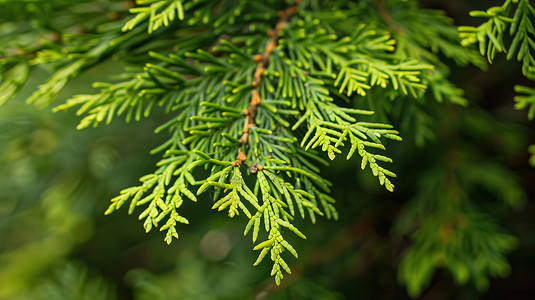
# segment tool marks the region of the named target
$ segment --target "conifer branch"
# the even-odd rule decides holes
[[[488,22],[478,28],[464,28],[460,39],[457,29],[443,12],[417,8],[417,1],[361,1],[356,6],[352,1],[206,0],[137,0],[138,7],[128,7],[124,1],[117,0],[111,11],[113,17],[98,18],[100,13],[84,13],[82,8],[63,27],[45,23],[51,28],[27,39],[35,41],[52,32],[53,37],[38,45],[22,45],[20,51],[8,42],[0,44],[0,105],[22,86],[35,65],[46,65],[53,73],[28,101],[49,104],[69,81],[93,66],[114,59],[129,66],[111,82],[96,82],[93,86],[98,92],[73,96],[54,110],[76,109],[81,119],[79,129],[111,122],[122,115],[127,121],[153,117],[155,109],[168,117],[154,132],[167,134],[167,140],[150,152],[162,156],[153,172],[141,177],[139,185],[126,188],[112,199],[106,215],[129,204],[128,214],[140,210],[138,216],[147,232],[157,228],[165,233],[164,242],[169,243],[179,236],[177,227],[190,222],[180,211],[185,203],[211,199],[213,210],[224,211],[229,217],[245,223],[244,235],[252,232],[253,250],[260,252],[254,265],[258,265],[269,254],[275,283],[280,284],[284,272],[291,273],[285,254],[299,257],[288,236],[307,238],[297,219],[307,219],[314,224],[319,216],[338,219],[335,201],[329,194],[336,187],[321,176],[322,168],[344,151],[346,159],[357,158],[362,169],[368,169],[388,191],[393,191],[395,174],[384,166],[393,160],[385,153],[388,140],[401,141],[400,135],[413,134],[417,145],[436,134],[434,101],[467,105],[463,90],[448,80],[449,68],[443,58],[449,58],[461,66],[472,63],[480,67],[483,60],[476,50],[462,47],[477,42],[491,61],[500,50],[521,61],[529,79],[533,78],[534,58],[533,9],[528,0],[507,0],[504,7],[473,14],[488,17]],[[425,284],[421,277],[414,281],[414,273],[420,273],[419,258],[434,252],[426,248],[428,239],[438,246],[445,244],[436,239],[436,231],[449,233],[448,228],[465,229],[451,225],[461,208],[454,207],[442,222],[428,223],[432,231],[421,230],[422,238],[416,237],[399,277],[412,282],[409,291],[416,295]],[[529,108],[529,118],[535,117],[535,92],[533,88],[518,86],[517,108]],[[11,24],[5,28],[17,28],[0,37],[0,43],[18,36],[25,27]],[[500,193],[508,194],[501,182],[472,171],[472,177],[494,182]],[[492,254],[500,256],[511,248],[506,238],[507,246],[491,248]],[[70,34],[81,19],[89,21],[83,24],[84,34]],[[426,200],[442,193],[442,186],[432,186],[433,195],[425,195]],[[475,276],[486,279],[488,271],[476,269]],[[504,36],[508,28],[513,43],[508,47]],[[496,232],[490,224],[476,232]],[[119,18],[129,11],[133,16],[125,22]],[[52,9],[50,20],[56,19],[57,13]],[[422,269],[426,272],[434,268],[428,264]],[[388,123],[401,124],[399,131]],[[470,242],[477,237],[466,233]],[[465,279],[457,269],[456,278]],[[494,239],[495,247],[501,239]]]

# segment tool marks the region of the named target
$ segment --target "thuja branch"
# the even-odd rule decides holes
[[[322,150],[330,160],[348,149],[346,159],[358,157],[362,169],[368,168],[390,192],[395,187],[389,178],[397,176],[385,166],[393,160],[379,152],[386,150],[385,140],[400,141],[399,132],[388,124],[377,123],[372,111],[356,109],[366,99],[382,119],[398,119],[418,143],[430,139],[436,129],[432,120],[436,113],[432,100],[466,104],[462,90],[447,80],[449,69],[443,58],[451,58],[460,65],[482,61],[474,51],[462,46],[476,43],[491,62],[498,51],[522,62],[524,74],[530,79],[535,78],[533,19],[535,12],[529,0],[504,0],[504,5],[471,14],[489,19],[479,27],[462,27],[461,42],[451,20],[439,11],[417,9],[417,1],[384,0],[356,1],[242,0],[133,0],[107,5],[94,0],[81,3],[51,4],[51,14],[36,18],[18,15],[27,5],[9,5],[0,10],[32,21],[8,21],[0,42],[0,104],[22,87],[35,64],[48,64],[47,69],[57,70],[28,101],[48,104],[70,80],[91,66],[115,58],[134,66],[116,77],[121,82],[93,84],[99,93],[76,95],[56,109],[78,108],[77,114],[83,116],[79,129],[108,122],[123,115],[126,121],[152,117],[153,107],[163,107],[170,118],[155,131],[169,133],[168,140],[150,153],[163,153],[155,171],[140,178],[140,184],[123,190],[111,203],[106,215],[126,205],[130,214],[141,208],[139,215],[147,232],[156,229],[166,232],[164,240],[168,243],[179,237],[179,227],[190,222],[181,207],[203,199],[200,195],[209,191],[212,207],[246,223],[244,234],[250,233],[258,255],[255,266],[267,259],[272,262],[271,274],[278,285],[290,269],[286,256],[299,257],[292,244],[291,232],[304,240],[297,218],[309,218],[313,224],[318,216],[337,219],[334,199],[329,196],[332,185],[319,174],[329,163],[320,155]],[[512,241],[496,230],[491,222],[474,222],[457,226],[448,220],[457,220],[459,215],[480,216],[471,206],[444,206],[440,197],[453,198],[442,190],[449,173],[432,171],[435,176],[428,176],[413,208],[423,209],[407,217],[414,221],[413,245],[402,259],[399,278],[406,282],[410,293],[416,296],[428,282],[426,277],[439,263],[452,272],[458,281],[471,279],[483,285],[489,275],[508,272],[503,254],[511,249]],[[487,177],[489,166],[479,170],[471,166],[459,175],[454,192],[463,189],[462,183],[489,181],[504,195],[515,194],[495,183],[507,176]],[[535,90],[525,87],[516,87],[518,108],[529,106],[535,111]],[[444,242],[436,238],[443,229],[455,228],[463,238]],[[138,6],[129,10],[134,14],[126,23],[117,19],[135,2]],[[65,15],[61,12],[64,5],[81,6]],[[99,3],[99,9],[89,13],[84,10],[91,3]],[[111,19],[98,17],[105,9],[117,16]],[[473,245],[466,254],[457,242]],[[27,28],[42,29],[27,36]],[[47,38],[51,30],[61,38]],[[480,244],[480,232],[489,238]],[[476,261],[479,267],[470,266],[466,261]],[[440,201],[424,202],[438,195]],[[35,42],[45,36],[47,43]]]

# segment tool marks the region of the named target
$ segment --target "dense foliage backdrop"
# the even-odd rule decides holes
[[[470,105],[464,107],[448,103],[428,102],[400,109],[398,118],[392,118],[404,139],[402,143],[389,143],[389,153],[394,162],[396,192],[387,192],[369,172],[361,172],[359,161],[338,157],[322,172],[334,185],[331,195],[337,200],[338,222],[320,217],[315,225],[300,222],[300,230],[307,234],[307,240],[292,239],[300,257],[289,262],[292,271],[278,287],[268,275],[271,265],[251,266],[257,255],[252,251],[249,238],[243,238],[243,225],[214,210],[208,200],[189,203],[181,208],[191,224],[181,228],[180,239],[166,246],[162,233],[146,234],[139,221],[124,210],[104,216],[110,200],[126,187],[137,184],[139,177],[152,172],[160,157],[146,154],[166,140],[165,136],[153,134],[154,130],[167,120],[164,112],[156,110],[151,118],[125,125],[121,119],[107,126],[77,130],[80,119],[71,112],[51,112],[50,107],[40,108],[24,102],[49,75],[47,68],[36,68],[15,98],[5,102],[0,109],[0,299],[373,299],[405,299],[411,295],[427,299],[522,299],[534,294],[535,271],[534,173],[530,163],[529,145],[535,143],[533,128],[524,111],[514,110],[513,103],[515,84],[533,84],[522,76],[520,64],[498,55],[486,72],[474,66],[459,67],[451,60],[451,81],[463,88]],[[426,234],[438,236],[449,243],[458,235],[477,236],[477,242],[467,246],[462,239],[457,247],[468,247],[468,260],[476,262],[482,253],[505,254],[505,262],[489,272],[490,283],[477,272],[447,261],[449,252],[422,247],[407,260],[407,250],[412,245],[425,242]],[[88,83],[105,80],[125,67],[122,62],[109,62],[92,68],[69,83],[58,96],[57,105],[74,95],[94,92]],[[435,205],[456,199],[464,203],[463,197],[469,197],[472,206],[493,217],[477,219],[479,214],[459,215],[455,222],[472,224],[458,231],[440,222],[440,212],[429,220],[425,218]],[[500,1],[430,1],[421,1],[421,7],[442,9],[460,25],[479,25],[479,21],[469,17],[468,12],[475,9],[484,10]],[[437,266],[436,270],[411,273],[411,264]],[[423,226],[419,234],[413,235],[415,219]],[[445,269],[436,264],[436,255],[443,255]],[[402,122],[403,116],[415,115],[412,122]],[[2,21],[18,18],[0,13]],[[493,262],[502,262],[503,257],[490,257]],[[10,5],[9,1],[0,1],[0,5]],[[386,111],[399,108],[386,106]]]

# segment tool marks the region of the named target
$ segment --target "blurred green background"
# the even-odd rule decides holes
[[[125,125],[120,119],[108,126],[77,131],[78,118],[70,112],[51,113],[49,108],[39,109],[25,104],[24,100],[47,75],[46,71],[36,70],[20,94],[0,108],[0,299],[361,299],[408,299],[406,289],[398,283],[397,273],[401,254],[410,242],[403,232],[413,215],[403,212],[409,207],[418,212],[418,199],[438,198],[453,191],[425,190],[422,186],[430,186],[429,178],[440,178],[444,169],[461,167],[459,181],[469,187],[473,203],[485,207],[505,230],[518,238],[516,249],[508,255],[512,270],[507,278],[491,280],[488,291],[480,293],[471,285],[458,286],[448,272],[439,270],[430,279],[430,285],[421,299],[532,299],[535,294],[535,206],[532,200],[535,194],[535,172],[529,165],[527,147],[535,142],[532,126],[526,119],[526,112],[513,110],[513,85],[523,82],[519,65],[499,57],[487,73],[476,69],[453,69],[453,81],[464,87],[472,104],[468,109],[430,103],[427,109],[434,112],[433,120],[419,120],[434,138],[422,148],[416,148],[410,136],[405,137],[405,146],[391,145],[397,175],[395,194],[384,192],[371,175],[361,172],[356,161],[335,160],[324,174],[335,184],[334,193],[341,218],[337,222],[319,219],[317,225],[299,224],[307,236],[307,241],[291,240],[301,257],[291,261],[292,274],[278,287],[267,276],[267,264],[251,267],[255,256],[249,238],[243,238],[243,224],[211,209],[209,200],[185,204],[183,213],[191,224],[180,228],[180,239],[167,246],[161,233],[145,234],[141,223],[123,210],[109,216],[102,215],[111,199],[123,188],[136,184],[138,177],[153,171],[158,157],[148,156],[150,149],[161,144],[166,138],[152,133],[166,119],[165,115]],[[121,65],[107,64],[94,68],[68,85],[59,98],[58,103],[76,93],[93,92],[87,83],[102,80],[122,69]],[[489,7],[493,1],[425,1],[426,6],[444,9],[461,24],[474,23],[466,17],[469,9]],[[506,210],[500,200],[518,209]],[[407,133],[415,128],[405,124]],[[480,177],[486,184],[476,185]]]

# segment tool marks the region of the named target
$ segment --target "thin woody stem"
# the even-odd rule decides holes
[[[255,125],[255,117],[257,113],[257,108],[261,101],[261,99],[258,88],[262,80],[262,74],[265,70],[269,59],[274,49],[276,48],[280,32],[288,23],[289,18],[297,13],[297,6],[303,0],[296,0],[295,3],[284,10],[278,12],[279,19],[274,29],[270,30],[268,34],[269,39],[266,44],[263,54],[258,54],[253,57],[254,61],[258,64],[253,77],[255,79],[252,83],[253,88],[250,103],[248,109],[243,111],[245,117],[242,137],[240,137],[239,152],[235,160],[232,164],[234,166],[239,166],[247,159],[247,155],[242,150],[242,146],[247,144],[249,137],[249,128]]]
[[[388,27],[389,31],[392,33],[401,32],[401,30],[394,25],[393,19],[391,15],[389,13],[386,6],[385,1],[386,0],[375,0],[378,12],[380,16]]]

